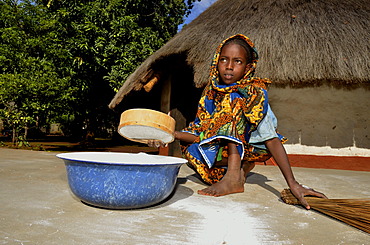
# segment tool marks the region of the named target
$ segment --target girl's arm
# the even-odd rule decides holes
[[[308,189],[299,184],[295,179],[292,171],[286,151],[281,142],[278,138],[275,138],[265,141],[266,146],[272,155],[280,169],[289,187],[294,195],[302,204],[304,206],[308,209],[310,209],[310,206],[304,198],[304,196],[309,195],[315,196],[323,198],[328,198],[324,194],[313,190],[314,189]]]
[[[194,135],[190,133],[185,132],[175,131],[174,134],[174,138],[178,140],[182,141],[186,143],[192,143],[196,140],[198,136]],[[167,145],[162,142],[163,141],[157,140],[149,140],[148,142],[148,146],[153,147],[164,147]]]
[[[182,141],[186,143],[192,143],[196,140],[198,136],[194,135],[190,133],[186,132],[175,131],[174,134],[175,139]]]

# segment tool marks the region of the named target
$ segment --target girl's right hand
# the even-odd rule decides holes
[[[149,147],[153,147],[157,148],[161,147],[165,147],[168,145],[166,144],[160,140],[148,140],[148,142],[147,143]]]

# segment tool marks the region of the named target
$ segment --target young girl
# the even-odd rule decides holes
[[[272,156],[275,160],[292,192],[306,208],[310,208],[304,197],[310,195],[326,198],[324,194],[315,191],[304,187],[296,181],[292,172],[288,158],[282,143],[283,137],[276,132],[277,121],[269,106],[266,86],[270,81],[253,76],[258,58],[254,45],[248,37],[238,34],[223,41],[217,49],[211,65],[209,81],[200,99],[196,118],[187,128],[175,132],[175,138],[181,141],[183,154],[188,159],[188,165],[198,173],[203,181],[211,186],[198,191],[199,194],[213,196],[222,196],[227,194],[244,192],[244,184],[248,173],[253,169],[255,161],[264,162]],[[160,142],[150,141],[149,146],[163,146]],[[227,167],[217,167],[223,163],[227,163]]]

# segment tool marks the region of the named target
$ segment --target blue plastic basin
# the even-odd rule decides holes
[[[66,167],[69,186],[74,195],[84,202],[91,205],[104,208],[115,209],[131,209],[147,207],[154,205],[166,199],[174,190],[179,170],[182,164],[188,162],[182,158],[154,155],[142,153],[135,154],[129,153],[97,152],[58,153],[57,157],[63,159]]]

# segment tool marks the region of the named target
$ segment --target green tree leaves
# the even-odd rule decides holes
[[[126,79],[144,60],[177,33],[177,26],[183,22],[183,17],[188,14],[194,0],[158,0],[154,1],[144,0],[91,0],[77,1],[57,0],[15,1],[0,1],[0,108],[1,118],[10,124],[15,123],[21,127],[40,127],[55,122],[63,123],[65,131],[79,136],[83,128],[89,131],[101,131],[116,123],[113,113],[107,107],[110,100]],[[18,114],[17,121],[8,115]]]
[[[56,110],[62,113],[66,112],[67,107],[60,106],[68,104],[63,98],[64,91],[69,91],[69,85],[72,71],[59,66],[61,60],[69,59],[68,51],[64,49],[56,42],[58,35],[55,25],[55,21],[49,19],[44,7],[35,5],[29,1],[19,2],[8,1],[0,3],[0,41],[0,111],[2,120],[12,129],[17,131],[12,140],[15,141],[18,133],[22,128],[39,127],[49,123],[54,119],[52,115]]]

